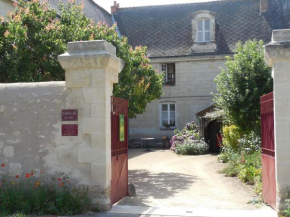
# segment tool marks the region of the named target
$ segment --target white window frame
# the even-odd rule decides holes
[[[207,19],[201,19],[197,21],[197,25],[196,29],[197,31],[197,42],[210,42],[211,32],[211,28],[210,19],[206,18]],[[205,22],[208,21],[209,21],[209,30],[205,30]],[[202,30],[199,30],[198,28],[198,24],[201,20],[202,24]],[[205,37],[206,33],[209,33],[209,40],[205,40]],[[202,40],[199,40],[198,36],[200,32],[201,34],[202,32]]]
[[[161,102],[160,105],[160,128],[163,129],[175,129],[177,126],[177,106],[175,102]],[[162,113],[163,112],[162,109],[162,105],[164,105],[164,104],[168,105],[167,108],[167,112],[168,118],[167,116],[168,124],[170,124],[170,105],[174,104],[175,106],[175,121],[174,119],[175,123],[175,126],[173,126],[167,127],[163,126]]]
[[[164,74],[165,72],[165,77],[164,78],[165,80],[163,81],[167,82],[168,80],[168,74],[167,76],[168,72],[167,74],[168,70],[168,65],[166,64],[161,64],[161,70]],[[165,67],[165,71],[164,69]]]

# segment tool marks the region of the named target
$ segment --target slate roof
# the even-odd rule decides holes
[[[104,21],[110,26],[112,26],[113,23],[111,18],[111,14],[109,13],[104,9],[92,0],[76,0],[76,3],[81,4],[83,1],[84,5],[84,12],[87,18],[91,18],[92,19],[97,23],[100,21]],[[48,3],[52,8],[57,9],[58,7],[59,0],[48,0]],[[62,0],[63,3],[67,3],[68,0]]]
[[[120,8],[114,15],[120,31],[122,35],[128,37],[128,41],[133,47],[141,45],[148,47],[148,57],[155,57],[181,56],[192,55],[206,55],[204,54],[191,54],[191,48],[193,43],[192,38],[191,15],[194,11],[205,10],[217,13],[215,17],[217,25],[216,36],[217,50],[216,54],[227,54],[232,53],[237,41],[245,41],[249,39],[261,39],[265,42],[269,42],[271,38],[271,26],[264,17],[259,12],[260,0],[237,0],[235,1],[218,1],[198,3],[181,4],[171,5],[124,8]]]

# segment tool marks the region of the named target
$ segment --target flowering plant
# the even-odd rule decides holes
[[[4,216],[16,213],[31,214],[44,215],[42,214],[65,215],[69,215],[82,213],[89,210],[91,206],[91,202],[88,196],[88,192],[80,191],[78,189],[72,188],[69,177],[65,173],[61,173],[59,177],[55,178],[53,177],[50,182],[45,180],[40,176],[46,172],[42,171],[38,172],[33,170],[24,174],[8,175],[8,169],[5,163],[1,163],[0,174],[0,213],[5,215]]]
[[[209,148],[207,144],[201,139],[200,139],[198,127],[196,125],[194,121],[191,122],[186,124],[186,126],[181,130],[175,130],[175,134],[172,138],[170,142],[171,144],[171,150],[176,152],[178,154],[186,154],[188,155],[203,154],[207,152]]]

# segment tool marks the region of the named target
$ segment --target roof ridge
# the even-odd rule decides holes
[[[191,5],[200,4],[217,3],[223,3],[236,2],[251,1],[253,0],[210,0],[206,1],[197,2],[187,3],[175,3],[171,4],[155,5],[138,6],[126,7],[122,7],[118,9],[118,11],[122,10],[126,10],[142,8],[152,8],[163,7],[178,6]]]
[[[93,3],[103,11],[109,15],[111,18],[112,15],[105,9],[98,4],[93,0],[88,0],[91,1]]]

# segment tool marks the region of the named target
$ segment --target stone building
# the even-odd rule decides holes
[[[262,40],[266,43],[270,41],[272,29],[290,28],[289,4],[287,1],[267,0],[235,0],[156,6],[122,8],[115,2],[111,9],[111,15],[92,0],[84,0],[84,11],[87,17],[92,18],[95,22],[104,21],[110,25],[117,22],[119,34],[128,37],[128,41],[133,47],[141,45],[148,47],[148,56],[153,67],[165,75],[163,91],[165,95],[147,105],[146,112],[130,120],[130,135],[132,139],[147,136],[158,138],[165,136],[170,137],[175,129],[180,129],[188,122],[193,120],[197,121],[196,114],[212,105],[212,92],[216,92],[216,87],[213,80],[225,66],[225,57],[233,55],[235,46],[238,41],[244,42],[250,39]],[[12,5],[12,0],[0,0],[0,5],[2,16],[6,8],[10,9]],[[57,8],[57,1],[47,0],[52,8]]]
[[[76,0],[76,3],[80,3],[79,4],[83,3],[84,5],[84,12],[87,17],[93,19],[96,23],[100,21],[106,22],[110,27],[114,22],[111,15],[111,14],[97,4],[92,0]],[[13,3],[18,1],[14,0],[0,0],[0,16],[6,17],[8,11],[13,11],[14,9]],[[59,0],[48,0],[47,2],[51,8],[55,9],[59,8],[58,7]],[[65,3],[68,1],[66,0],[61,1]]]
[[[225,57],[233,55],[235,46],[238,41],[244,42],[250,39],[262,40],[266,43],[270,41],[272,30],[286,26],[286,20],[283,16],[282,7],[279,1],[265,0],[238,0],[234,1],[218,1],[198,3],[124,8],[120,8],[116,5],[112,7],[112,13],[118,24],[120,32],[128,38],[129,43],[133,46],[143,45],[148,47],[148,54],[152,66],[165,74],[163,91],[164,95],[158,100],[153,101],[148,105],[144,114],[138,115],[136,119],[130,119],[130,138],[139,138],[145,136],[150,136],[161,139],[165,135],[170,137],[175,129],[182,129],[188,121],[197,121],[196,114],[212,105],[212,93],[216,92],[216,86],[213,80],[225,66]]]

